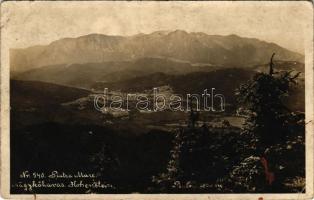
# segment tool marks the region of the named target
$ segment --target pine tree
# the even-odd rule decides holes
[[[292,112],[287,108],[284,102],[285,98],[289,96],[289,92],[292,85],[296,84],[296,79],[299,75],[299,73],[292,75],[293,71],[275,72],[273,60],[274,55],[273,53],[269,66],[269,73],[258,73],[250,80],[246,83],[241,85],[237,91],[236,94],[240,103],[245,109],[248,116],[245,125],[245,130],[257,137],[259,150],[263,151],[269,146],[284,141],[289,128],[288,124],[292,116]]]
[[[253,164],[258,170],[259,166],[263,166],[265,182],[259,185],[258,189],[265,187],[263,191],[275,191],[282,190],[284,180],[290,172],[281,169],[288,169],[292,163],[287,164],[287,156],[290,154],[296,154],[302,152],[302,148],[289,150],[287,145],[291,139],[291,134],[295,132],[300,132],[302,124],[299,125],[297,121],[299,117],[286,106],[285,102],[289,96],[292,87],[297,84],[296,80],[300,73],[295,73],[292,71],[275,71],[275,66],[273,62],[274,53],[270,60],[268,73],[256,73],[253,78],[240,86],[236,93],[239,101],[242,106],[240,109],[247,113],[247,117],[244,129],[244,133],[255,139],[256,155],[260,164]],[[256,190],[256,185],[241,182],[240,187],[244,186],[248,188],[252,191]],[[251,172],[242,167],[241,173],[250,176]],[[258,181],[262,181],[256,177],[261,171],[254,171],[255,177],[251,180]],[[243,166],[247,163],[245,159],[239,166]],[[235,175],[233,182],[238,181]],[[237,171],[235,167],[234,172]]]

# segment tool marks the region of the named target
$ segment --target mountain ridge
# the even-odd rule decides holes
[[[100,34],[90,34],[74,38],[64,38],[54,41],[47,45],[38,45],[22,49],[10,49],[10,57],[11,69],[14,71],[24,71],[49,65],[54,65],[67,63],[68,64],[75,63],[80,64],[94,62],[121,61],[128,61],[148,57],[163,57],[171,59],[184,60],[193,63],[203,63],[215,65],[222,65],[245,66],[263,63],[267,62],[273,52],[277,52],[277,59],[284,60],[304,62],[304,56],[300,54],[281,47],[274,43],[270,43],[254,38],[247,38],[238,36],[233,34],[225,36],[217,35],[210,35],[200,32],[189,32],[179,30],[173,31],[157,31],[147,34],[138,34],[130,36],[116,36]]]

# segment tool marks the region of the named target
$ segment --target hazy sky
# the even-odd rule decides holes
[[[305,22],[311,19],[312,6],[310,2],[193,2],[99,2],[3,2],[1,8],[2,16],[1,20],[2,24],[2,36],[10,38],[8,43],[11,48],[24,47],[40,44],[47,44],[55,40],[66,37],[75,37],[92,33],[99,33],[113,35],[131,35],[139,33],[148,33],[159,30],[170,30],[181,29],[190,32],[203,32],[209,34],[215,34],[222,35],[235,34],[245,37],[253,37],[270,42],[274,42],[282,46],[295,51],[302,52],[304,47],[304,43],[303,39],[305,31],[310,26]]]

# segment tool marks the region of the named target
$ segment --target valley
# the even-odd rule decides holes
[[[11,192],[17,194],[24,193],[20,175],[25,170],[42,172],[47,175],[58,171],[57,177],[78,172],[91,175],[106,186],[86,189],[78,185],[95,185],[95,179],[82,183],[76,179],[71,182],[72,188],[34,188],[25,192],[31,194],[62,193],[196,193],[269,192],[276,193],[301,191],[304,183],[305,166],[303,117],[305,110],[305,83],[304,56],[274,44],[252,38],[246,38],[235,35],[220,36],[176,30],[167,32],[162,31],[125,37],[94,34],[73,38],[64,38],[45,45],[34,46],[23,49],[11,49],[10,108],[11,183],[15,183],[11,188]],[[258,136],[246,130],[256,121],[248,121],[256,113],[248,112],[239,101],[239,90],[255,78],[263,77],[282,85],[280,77],[296,74],[300,73],[289,87],[289,95],[284,94],[279,105],[292,113],[293,119],[283,120],[282,124],[289,130],[283,141],[270,145],[264,152],[257,151]],[[279,171],[276,175],[276,184],[272,187],[266,184],[260,155],[275,155],[276,163],[271,161]],[[277,52],[274,62],[275,75],[269,75],[269,58],[273,52]],[[265,85],[261,88],[257,87],[256,97],[273,90],[274,86],[264,89]],[[207,88],[209,97],[222,97],[206,103],[202,96]],[[51,184],[58,183],[45,177],[41,181]],[[179,164],[186,174],[179,174]],[[209,105],[210,110],[194,108],[204,108]],[[264,102],[260,102],[253,105],[259,106]],[[63,185],[69,185],[64,179]],[[193,94],[199,98],[192,99]]]

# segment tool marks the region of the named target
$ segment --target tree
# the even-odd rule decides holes
[[[273,58],[275,54],[273,54],[269,65],[269,73],[256,73],[253,78],[244,84],[242,84],[236,92],[236,95],[239,102],[244,108],[248,114],[248,117],[245,124],[245,130],[257,137],[259,150],[264,150],[269,145],[283,141],[286,135],[288,126],[292,113],[285,105],[284,100],[289,94],[290,89],[293,84],[296,84],[296,79],[299,75],[299,73],[292,75],[294,71],[275,72],[274,67]]]
[[[290,140],[295,140],[293,131],[299,133],[303,125],[298,123],[299,117],[286,106],[285,101],[286,101],[292,86],[297,84],[296,80],[300,73],[293,73],[293,71],[275,71],[275,66],[273,62],[273,58],[275,54],[273,54],[270,61],[268,74],[266,73],[256,73],[253,78],[244,84],[242,84],[236,92],[237,99],[242,106],[241,110],[246,110],[247,118],[245,123],[244,132],[254,138],[254,145],[256,149],[256,152],[264,169],[265,180],[264,184],[267,191],[276,191],[283,187],[283,182],[289,172],[285,170],[281,170],[282,168],[281,164],[286,166],[286,150],[289,146],[288,144]],[[299,152],[303,152],[295,149],[292,154]],[[250,172],[244,172],[247,174]]]

